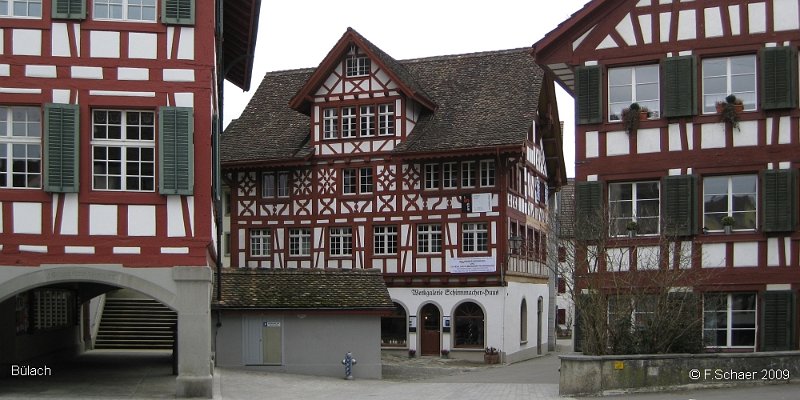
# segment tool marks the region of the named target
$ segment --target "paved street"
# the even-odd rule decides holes
[[[551,354],[535,359],[507,366],[488,366],[483,364],[433,358],[407,359],[403,357],[387,357],[384,361],[384,380],[361,380],[347,381],[340,378],[328,378],[265,372],[244,368],[217,368],[214,379],[214,398],[227,400],[264,399],[276,400],[287,399],[331,400],[344,399],[456,399],[461,400],[510,399],[558,399],[558,356]],[[0,399],[154,399],[174,397],[174,381],[168,352],[141,352],[93,351],[66,364],[52,364],[52,376],[29,378],[0,378]],[[686,391],[669,393],[635,394],[605,397],[609,399],[645,400],[683,399],[687,400],[796,399],[800,385],[778,385]]]

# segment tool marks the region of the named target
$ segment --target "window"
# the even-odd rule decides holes
[[[330,228],[330,256],[346,256],[352,254],[352,228],[346,227],[337,227],[333,228]]]
[[[231,244],[231,234],[230,232],[226,232],[224,233],[223,246],[224,246],[223,250],[223,254],[226,256],[230,256]]]
[[[373,189],[373,184],[372,167],[364,167],[360,169],[360,193],[364,194],[367,193],[372,193]]]
[[[712,347],[754,347],[756,334],[756,293],[736,293],[726,294],[714,293],[704,295],[704,340],[707,346]]]
[[[438,172],[438,164],[424,164],[424,189],[437,189],[439,185]]]
[[[342,169],[343,188],[342,190],[343,194],[356,194],[356,169]]]
[[[724,229],[722,219],[727,216],[734,218],[733,230],[752,230],[756,229],[757,213],[757,175],[736,175],[734,176],[726,176],[704,177],[703,182],[704,214],[704,228],[713,231],[720,231]]]
[[[308,228],[297,228],[289,230],[289,252],[290,256],[310,256],[311,230]]]
[[[249,229],[250,239],[250,256],[255,257],[267,257],[271,255],[272,250],[271,233],[271,229]]]
[[[394,105],[390,104],[383,104],[379,106],[379,135],[394,135]]]
[[[94,110],[92,124],[93,189],[108,191],[133,191],[150,192],[155,190],[155,135],[154,112],[140,111]]]
[[[375,135],[375,107],[372,105],[360,106],[360,135],[363,137],[370,137]]]
[[[272,198],[276,197],[283,198],[289,197],[289,172],[267,172],[263,174],[262,195],[263,198]]]
[[[41,18],[42,14],[42,0],[0,0],[0,16],[21,17],[34,17]]]
[[[462,187],[476,187],[476,182],[475,163],[476,162],[472,161],[461,162],[461,169]]]
[[[338,133],[338,109],[334,108],[327,108],[323,110],[323,139],[333,139],[337,138]]]
[[[527,308],[527,304],[524,298],[521,303],[520,310],[520,343],[525,343],[528,341],[527,334],[527,315],[528,313]]]
[[[487,223],[465,223],[462,227],[462,250],[466,253],[488,252],[488,232]]]
[[[608,73],[609,95],[609,121],[621,121],[622,110],[628,108],[632,103],[636,103],[640,106],[648,108],[652,113],[653,118],[658,118],[660,106],[659,97],[659,65],[646,65],[638,66],[614,68],[609,68]]]
[[[421,254],[434,254],[442,252],[442,230],[441,225],[435,224],[427,224],[425,225],[417,225],[417,252]]]
[[[454,343],[455,347],[468,348],[484,348],[484,314],[482,309],[476,304],[472,302],[464,302],[455,309],[454,316]]]
[[[42,131],[41,110],[36,107],[0,107],[0,188],[41,188],[41,137]]]
[[[457,188],[457,164],[453,162],[443,163],[443,187],[447,189],[453,188]]]
[[[402,305],[393,302],[395,308],[391,315],[383,317],[381,317],[381,347],[405,347],[407,340],[407,333],[406,312]]]
[[[397,255],[397,226],[376,226],[374,229],[374,255]]]
[[[156,0],[94,0],[94,18],[100,20],[114,20],[137,21],[156,21]]]
[[[740,56],[704,59],[702,63],[703,87],[703,113],[716,113],[716,102],[724,101],[725,97],[731,94],[742,100],[745,110],[751,111],[756,109],[756,55],[744,55]]]
[[[611,230],[610,235],[615,236],[627,235],[629,222],[636,222],[637,228],[637,234],[659,234],[660,204],[659,182],[654,180],[649,182],[615,183],[609,183],[609,201]]]
[[[354,77],[365,76],[369,75],[371,67],[371,61],[368,57],[364,56],[358,56],[356,57],[350,57],[346,59],[346,77]]]
[[[351,138],[356,136],[357,129],[356,108],[354,107],[342,107],[342,138]]]
[[[66,328],[72,326],[75,322],[75,297],[72,291],[58,289],[41,289],[33,292],[32,310],[32,320],[33,328],[37,330],[49,330]]]
[[[493,160],[484,160],[480,162],[481,187],[493,187],[495,184],[495,164]]]

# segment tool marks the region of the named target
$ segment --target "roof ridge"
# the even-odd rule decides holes
[[[524,51],[527,52],[531,50],[531,47],[527,46],[528,47],[521,47],[508,49],[492,50],[481,51],[443,55],[397,60],[402,63],[409,63],[431,61],[450,60],[454,59],[482,57],[492,55],[499,55],[520,53]]]

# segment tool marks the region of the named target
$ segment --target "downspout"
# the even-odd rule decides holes
[[[212,150],[214,178],[213,183],[214,206],[215,210],[216,240],[216,283],[217,301],[221,301],[222,291],[221,279],[222,267],[222,225],[223,221],[222,214],[223,213],[221,197],[222,193],[221,187],[220,144],[220,136],[222,131],[223,117],[224,91],[224,79],[223,24],[223,0],[216,0],[216,25],[215,29],[216,41],[216,51],[217,105],[217,111],[216,128],[213,132],[214,136],[212,139],[213,146]]]

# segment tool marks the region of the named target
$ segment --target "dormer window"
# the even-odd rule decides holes
[[[364,56],[351,56],[346,59],[346,77],[350,78],[353,77],[358,77],[370,75],[369,74],[371,67],[371,61],[368,57]]]

